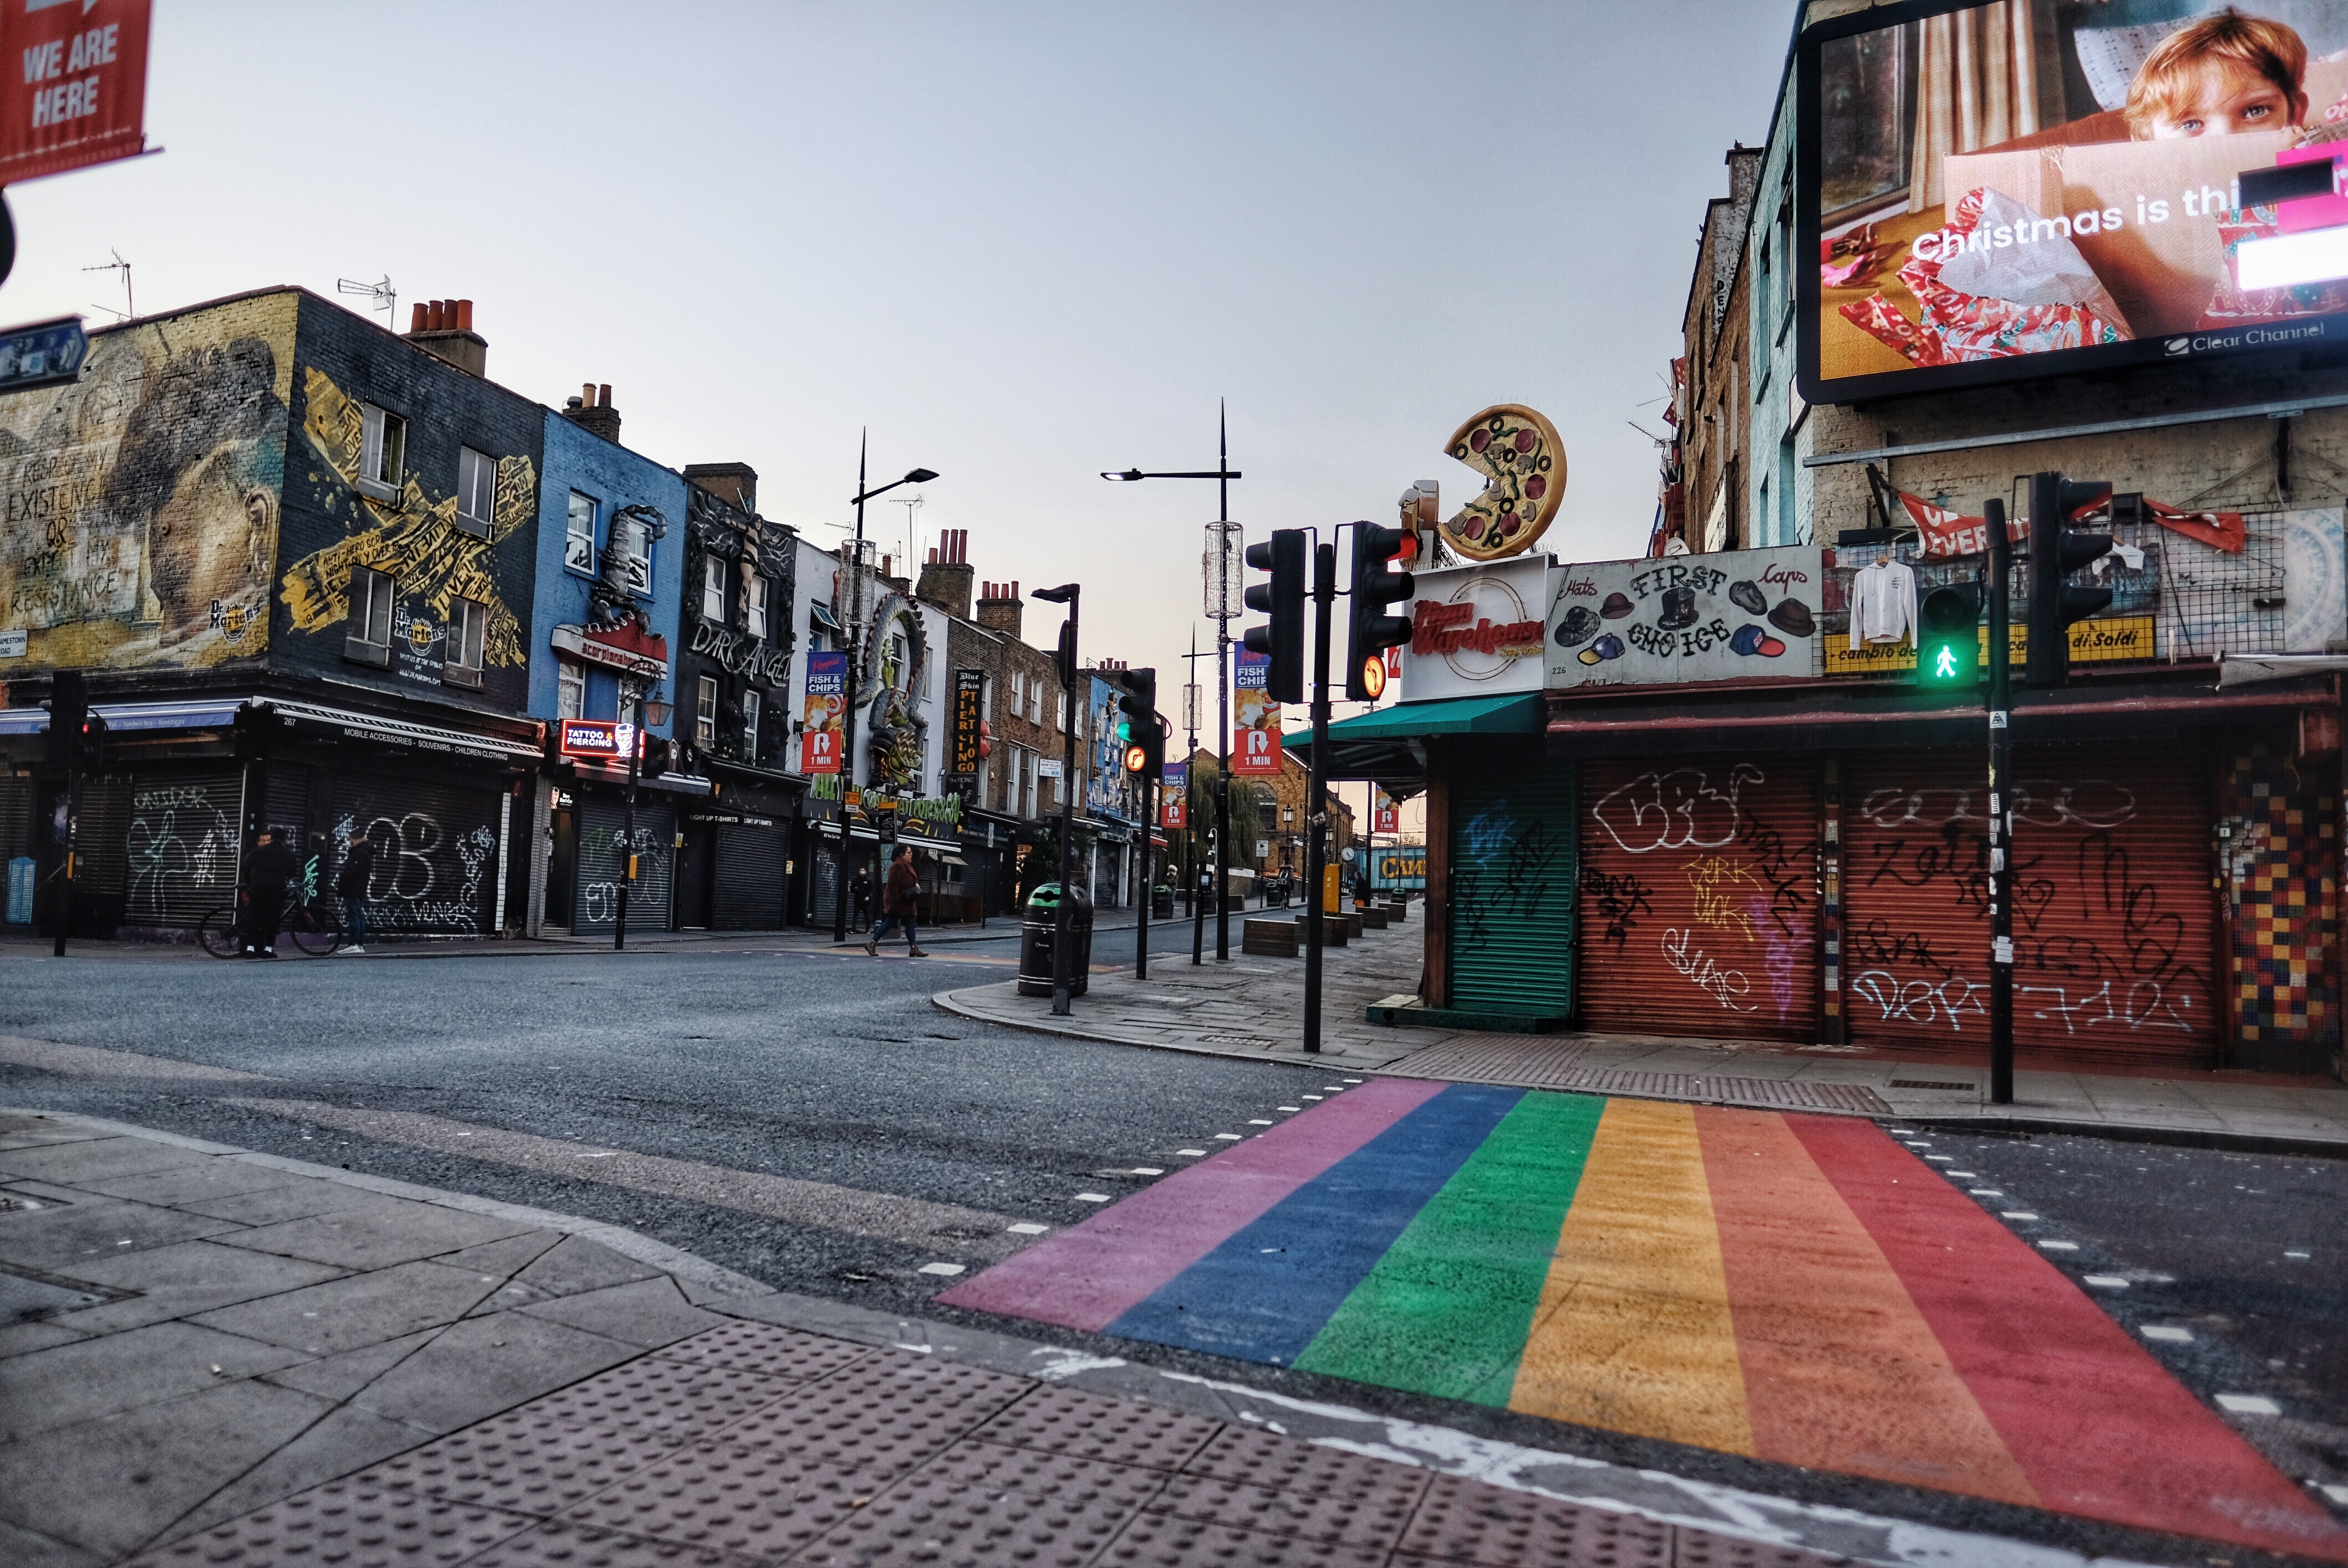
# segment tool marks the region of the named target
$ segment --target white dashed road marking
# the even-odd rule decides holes
[[[2129,1281],[2119,1276],[2101,1275],[2083,1276],[2084,1283],[2099,1288],[2123,1290],[2129,1287]]]
[[[2036,1213],[2028,1211],[2002,1211],[2002,1217],[2016,1221],[2035,1221],[2040,1217]]]
[[[965,1266],[959,1264],[941,1262],[932,1262],[920,1266],[919,1273],[925,1275],[945,1276],[958,1276],[965,1271]]]
[[[1076,1201],[1090,1203],[1107,1203],[1111,1201],[1110,1194],[1093,1193],[1079,1193],[1074,1195]]]
[[[1050,1227],[1038,1224],[1023,1222],[1014,1224],[1006,1227],[1009,1233],[1026,1235],[1045,1235]]]
[[[2278,1416],[2282,1413],[2280,1406],[2275,1400],[2263,1396],[2220,1393],[2215,1397],[2219,1406],[2230,1413],[2258,1415]]]
[[[2141,1330],[2142,1335],[2148,1339],[2165,1343],[2190,1343],[2194,1337],[2190,1331],[2181,1327],[2154,1325],[2144,1327]]]
[[[2077,1250],[2077,1244],[2065,1241],[2047,1239],[2041,1239],[2035,1244],[2044,1250],[2068,1252]]]

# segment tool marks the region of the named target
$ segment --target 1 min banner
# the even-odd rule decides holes
[[[1235,692],[1235,724],[1231,772],[1236,776],[1278,776],[1283,770],[1280,722],[1280,704],[1270,698],[1267,689],[1270,655],[1241,651],[1233,675]]]

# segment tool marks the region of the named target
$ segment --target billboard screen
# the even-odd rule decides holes
[[[2244,206],[2236,182],[2242,173],[2328,159],[2348,136],[2348,0],[2140,0],[2121,7],[2013,0],[1966,6],[1923,0],[1866,10],[1809,29],[1799,46],[1795,287],[1805,395],[1824,403],[2142,363],[2348,343],[2348,279],[2323,280],[2323,264],[2281,266],[2309,231],[2348,223],[2348,201],[2329,194]]]

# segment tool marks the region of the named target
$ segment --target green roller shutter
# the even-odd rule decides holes
[[[1457,762],[1449,769],[1448,1003],[1450,1009],[1561,1020],[1572,1012],[1577,856],[1574,769],[1548,761],[1541,742],[1494,739],[1463,745]]]

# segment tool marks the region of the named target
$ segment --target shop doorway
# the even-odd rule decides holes
[[[717,830],[714,824],[689,821],[683,829],[677,866],[676,923],[678,929],[706,929],[712,926],[711,909]]]
[[[576,810],[572,794],[558,791],[551,820],[551,839],[545,891],[544,925],[569,931],[572,924],[578,848]]]

